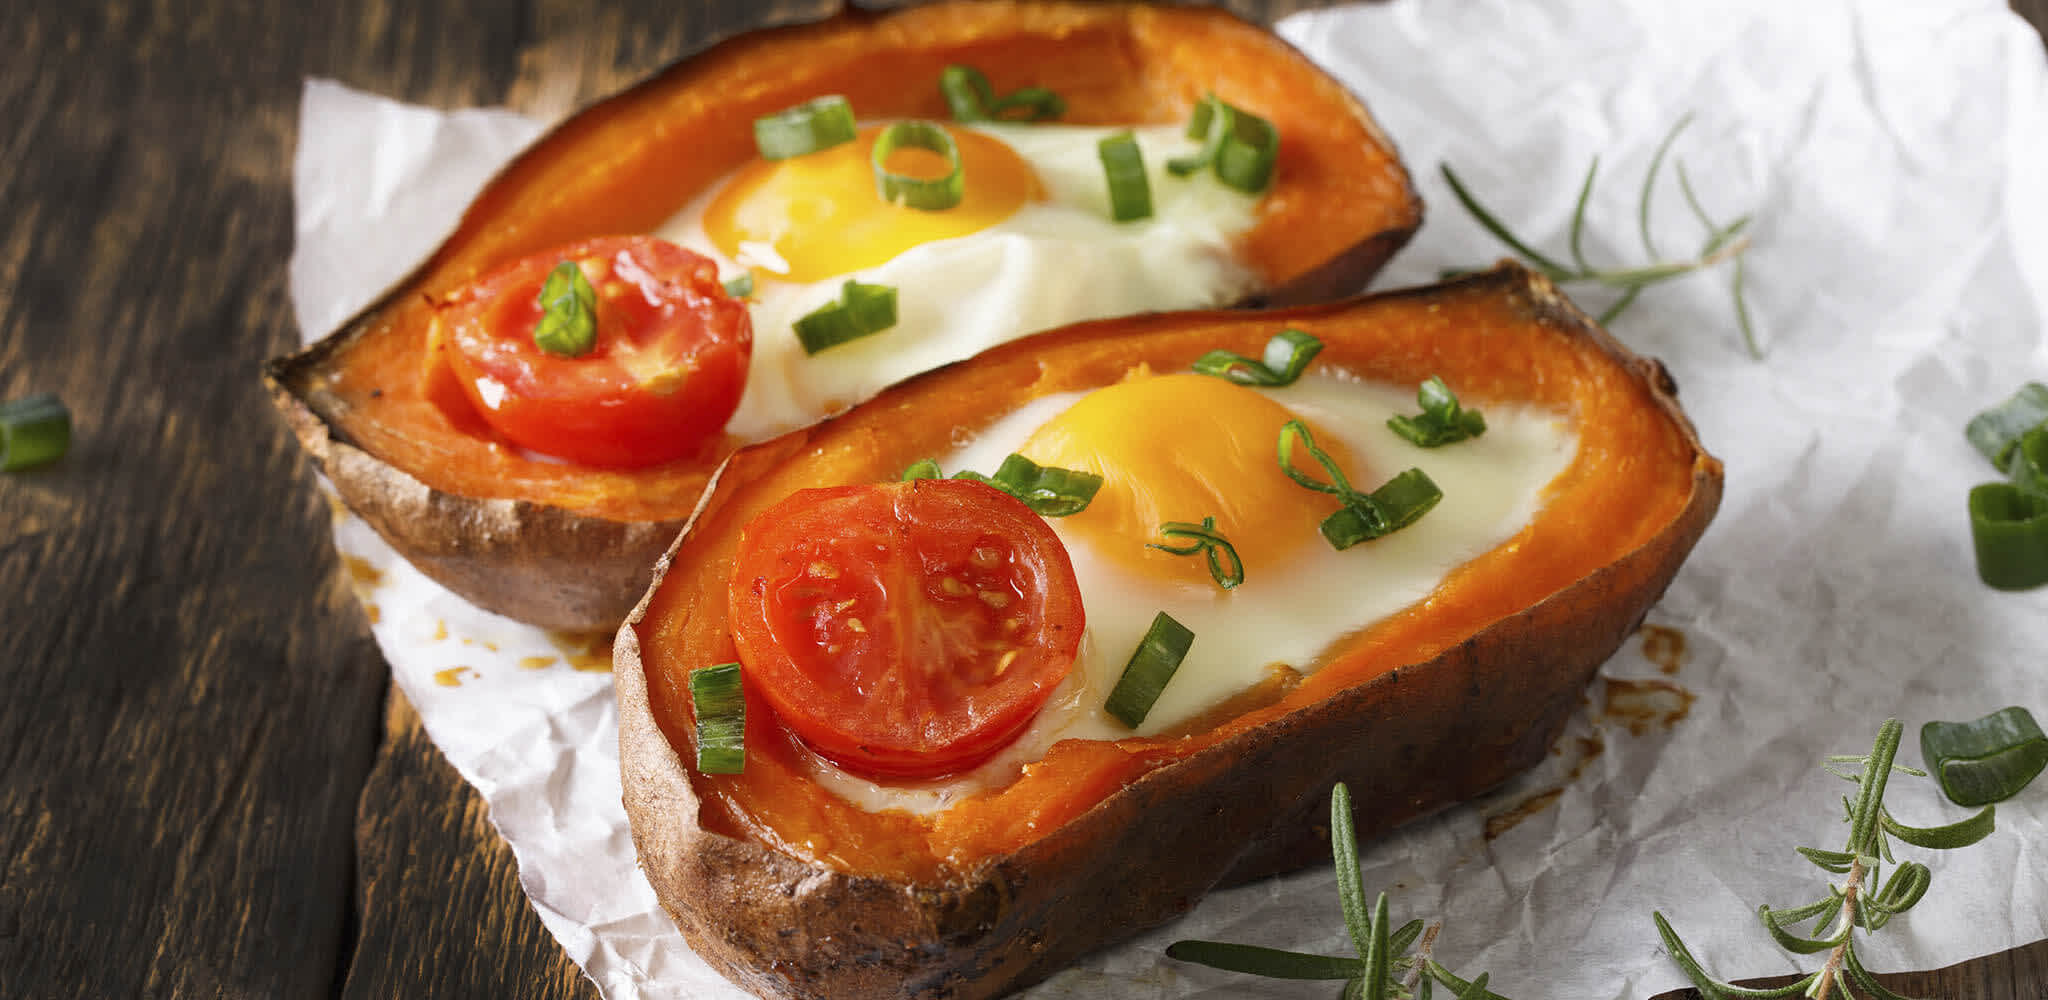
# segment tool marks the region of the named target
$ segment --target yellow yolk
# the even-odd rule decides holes
[[[941,211],[925,211],[883,201],[877,192],[870,156],[879,128],[863,129],[857,140],[814,153],[778,161],[757,160],[740,169],[704,210],[703,225],[708,237],[726,257],[753,263],[770,276],[792,281],[815,281],[882,264],[917,245],[971,234],[1002,222],[1041,192],[1037,176],[1028,163],[1000,141],[967,129],[948,129],[961,155],[964,195],[957,205]],[[947,169],[944,157],[927,149],[900,147],[886,163],[893,172],[922,177],[941,177]]]
[[[1322,544],[1319,523],[1339,506],[1334,497],[1302,487],[1284,474],[1277,461],[1278,434],[1294,414],[1261,392],[1213,376],[1186,373],[1161,376],[1139,376],[1089,394],[1035,431],[1018,452],[1036,463],[1095,472],[1105,481],[1087,510],[1062,519],[1061,528],[1087,537],[1093,546],[1147,577],[1167,577],[1213,588],[1206,560],[1199,555],[1179,556],[1144,547],[1149,543],[1184,545],[1187,540],[1161,537],[1157,528],[1164,521],[1198,522],[1213,515],[1217,530],[1230,541],[1251,576],[1261,567],[1280,567],[1302,544]],[[1317,445],[1333,457],[1355,487],[1370,490],[1376,482],[1331,435],[1316,434]],[[1321,482],[1329,476],[1297,447],[1297,467]]]

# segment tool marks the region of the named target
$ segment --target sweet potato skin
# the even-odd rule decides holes
[[[1422,206],[1390,142],[1358,101],[1281,40],[1218,10],[1136,4],[998,1],[943,3],[884,13],[849,10],[824,22],[756,32],[718,44],[567,120],[502,171],[470,206],[460,227],[424,265],[374,305],[315,346],[266,365],[264,377],[274,402],[341,497],[405,558],[474,604],[530,623],[565,630],[612,629],[624,617],[731,441],[716,442],[701,455],[639,474],[561,469],[532,461],[473,428],[458,427],[420,402],[408,376],[425,365],[425,303],[505,260],[577,238],[650,230],[750,152],[752,115],[805,98],[806,74],[849,94],[865,114],[947,117],[935,83],[940,66],[953,58],[983,63],[1001,90],[1029,82],[1051,83],[1068,95],[1075,121],[1177,122],[1206,90],[1290,115],[1278,179],[1244,252],[1268,282],[1248,306],[1320,301],[1357,291],[1419,226]],[[880,66],[856,70],[867,48],[890,53]],[[1044,56],[1063,47],[1085,50],[1072,64]]]
[[[696,572],[676,559],[692,539],[687,528],[615,642],[625,800],[644,869],[694,949],[738,984],[765,997],[989,998],[1038,981],[1088,952],[1188,911],[1209,888],[1297,868],[1328,857],[1325,795],[1335,780],[1351,785],[1360,833],[1368,837],[1476,794],[1541,760],[1593,673],[1635,629],[1706,527],[1719,503],[1722,474],[1676,406],[1673,385],[1661,365],[1631,356],[1537,275],[1504,264],[1501,270],[1442,286],[1375,297],[1428,303],[1448,296],[1498,295],[1530,323],[1578,340],[1590,365],[1619,366],[1682,438],[1687,452],[1683,501],[1647,541],[1526,607],[1492,621],[1421,662],[1407,663],[1147,770],[1070,821],[1010,851],[942,868],[931,878],[882,877],[805,860],[757,841],[705,828],[708,802],[676,748],[688,742],[657,719],[664,680],[648,671],[641,625],[668,574]],[[829,424],[739,452],[726,470],[742,482],[831,448]],[[1091,324],[1014,345],[1056,368],[1063,347],[1113,326],[1143,331],[1214,320],[1189,313]],[[921,378],[876,400],[874,407],[992,362],[987,356]],[[1304,315],[1325,321],[1375,300],[1264,316],[1269,330]],[[698,511],[700,525],[729,492],[715,483]]]

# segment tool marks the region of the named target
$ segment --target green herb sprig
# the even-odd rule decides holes
[[[1436,928],[1427,929],[1419,918],[1392,929],[1386,892],[1379,892],[1371,908],[1367,907],[1358,861],[1355,829],[1348,787],[1340,781],[1331,791],[1330,833],[1341,905],[1357,958],[1333,957],[1241,944],[1200,940],[1179,940],[1166,949],[1168,958],[1269,978],[1316,980],[1344,980],[1343,1000],[1429,1000],[1440,983],[1457,1000],[1507,1000],[1488,989],[1489,974],[1483,973],[1467,981],[1436,961],[1429,952]]]
[[[1943,850],[1968,846],[1988,835],[1994,829],[1994,807],[1988,806],[1969,818],[1944,826],[1924,828],[1902,825],[1882,804],[1887,782],[1893,772],[1925,777],[1923,771],[1894,763],[1904,727],[1892,718],[1882,725],[1870,755],[1829,757],[1828,771],[1857,784],[1857,794],[1843,799],[1850,835],[1841,851],[1801,847],[1797,851],[1826,872],[1846,876],[1839,885],[1830,883],[1823,899],[1787,910],[1761,906],[1757,914],[1768,932],[1782,947],[1799,954],[1828,953],[1822,968],[1787,985],[1769,989],[1745,988],[1714,979],[1705,971],[1661,913],[1653,913],[1654,922],[1672,958],[1707,1000],[1787,997],[1795,994],[1818,999],[1863,995],[1880,1000],[1903,1000],[1878,983],[1856,955],[1856,930],[1874,932],[1919,902],[1931,885],[1931,869],[1914,860],[1899,863],[1889,879],[1882,878],[1882,865],[1894,863],[1889,840],[1895,838],[1914,847]],[[1795,927],[1812,920],[1811,930],[1802,936]],[[1860,771],[1844,770],[1842,765],[1860,765]]]
[[[1731,300],[1745,346],[1753,359],[1763,360],[1745,298],[1746,267],[1744,255],[1751,245],[1746,231],[1753,217],[1747,213],[1728,223],[1719,223],[1703,208],[1681,160],[1674,166],[1685,200],[1708,235],[1694,258],[1673,261],[1662,258],[1652,235],[1652,207],[1654,190],[1664,161],[1675,140],[1693,119],[1690,113],[1679,120],[1656,148],[1638,197],[1638,228],[1648,264],[1603,268],[1590,265],[1582,250],[1586,211],[1599,169],[1599,157],[1593,159],[1577,195],[1569,236],[1570,266],[1538,251],[1514,234],[1495,214],[1482,205],[1447,163],[1439,166],[1458,201],[1489,232],[1550,279],[1561,284],[1589,282],[1621,291],[1621,297],[1597,318],[1602,325],[1610,323],[1631,305],[1646,287],[1732,262]]]

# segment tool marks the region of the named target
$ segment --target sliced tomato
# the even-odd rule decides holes
[[[594,239],[522,258],[471,282],[438,304],[437,317],[448,363],[471,404],[490,427],[523,448],[583,464],[619,467],[646,466],[693,454],[721,430],[738,405],[751,352],[751,321],[744,303],[727,295],[718,280],[716,265],[700,255],[660,239],[642,236]],[[551,354],[535,345],[534,330],[543,313],[539,298],[546,277],[563,261],[575,261],[596,294],[596,340],[593,349],[577,358]]]
[[[729,592],[730,621],[747,683],[768,702],[785,725],[814,750],[847,769],[879,776],[925,778],[963,770],[988,758],[1014,739],[1070,672],[1085,620],[1067,550],[1043,520],[1017,499],[984,484],[950,479],[803,490],[755,517],[742,531]]]

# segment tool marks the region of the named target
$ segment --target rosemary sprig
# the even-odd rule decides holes
[[[1455,1000],[1508,1000],[1489,990],[1487,973],[1467,981],[1434,960],[1429,950],[1438,930],[1417,919],[1391,930],[1387,895],[1383,891],[1367,906],[1358,860],[1355,829],[1348,788],[1341,781],[1332,788],[1330,832],[1341,906],[1358,958],[1334,957],[1223,942],[1184,940],[1173,943],[1166,951],[1168,958],[1270,978],[1345,981],[1341,1000],[1431,1000],[1435,984],[1445,986]],[[1420,941],[1416,954],[1407,954]]]
[[[1715,222],[1698,197],[1681,160],[1675,168],[1684,198],[1707,234],[1700,250],[1690,259],[1667,261],[1657,249],[1652,233],[1653,194],[1665,160],[1678,135],[1691,123],[1691,114],[1682,117],[1657,146],[1638,196],[1638,229],[1649,263],[1631,267],[1598,268],[1589,263],[1582,250],[1586,211],[1599,170],[1599,157],[1594,157],[1578,192],[1569,233],[1570,266],[1538,251],[1514,234],[1495,214],[1482,205],[1447,163],[1439,166],[1457,199],[1480,225],[1553,281],[1561,284],[1590,282],[1621,291],[1620,297],[1597,318],[1603,326],[1611,322],[1636,301],[1644,288],[1732,261],[1731,296],[1736,317],[1747,350],[1753,359],[1763,359],[1745,299],[1746,269],[1744,258],[1750,244],[1746,231],[1752,218],[1747,213],[1726,224]]]
[[[1883,723],[1870,755],[1828,757],[1827,771],[1857,783],[1857,795],[1843,798],[1850,835],[1840,852],[1800,846],[1798,852],[1826,872],[1846,876],[1840,885],[1829,883],[1825,898],[1787,910],[1761,906],[1758,913],[1767,931],[1782,947],[1799,954],[1828,953],[1822,968],[1785,986],[1768,989],[1743,988],[1711,978],[1660,912],[1652,916],[1669,954],[1706,1000],[1788,997],[1796,994],[1817,1000],[1866,996],[1880,1000],[1905,1000],[1876,982],[1857,957],[1855,930],[1875,931],[1919,902],[1931,883],[1931,869],[1916,861],[1901,862],[1888,880],[1882,878],[1882,865],[1894,863],[1889,838],[1925,849],[1953,849],[1975,843],[1993,831],[1994,807],[1988,806],[1970,818],[1943,826],[1922,829],[1898,823],[1884,807],[1883,798],[1890,774],[1896,772],[1925,777],[1925,772],[1894,763],[1904,727],[1894,718]],[[1811,919],[1813,928],[1804,937],[1793,928]],[[1842,765],[1860,765],[1860,770],[1844,770]]]

